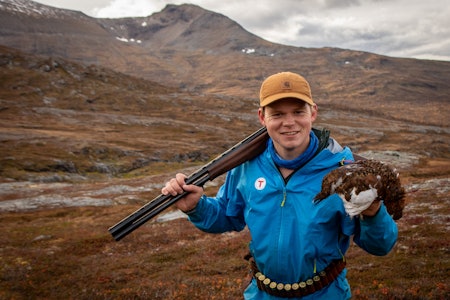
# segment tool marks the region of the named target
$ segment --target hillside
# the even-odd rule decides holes
[[[0,46],[0,166],[0,223],[5,233],[1,236],[0,297],[6,299],[46,298],[109,299],[139,298],[148,299],[209,299],[218,298],[239,299],[249,273],[243,259],[249,238],[248,232],[213,235],[201,233],[183,219],[173,220],[162,214],[119,242],[114,241],[106,229],[159,194],[163,182],[177,171],[191,172],[257,128],[255,102],[229,97],[188,93],[153,82],[132,77],[97,66],[84,66],[65,60],[26,54]],[[442,237],[448,235],[450,154],[448,128],[387,119],[382,115],[323,107],[317,126],[330,128],[334,136],[360,154],[391,163],[400,171],[407,193],[407,206],[403,218],[399,220],[400,238],[393,252],[387,258],[371,257],[352,246],[347,255],[349,262],[349,278],[356,299],[445,299],[450,290],[446,280],[450,262],[446,257],[449,245]],[[214,193],[222,178],[207,186],[207,193]]]
[[[80,174],[101,173],[112,175],[127,173],[152,163],[179,161],[191,155],[204,162],[215,154],[223,151],[246,134],[241,128],[257,128],[257,124],[251,124],[249,113],[237,114],[246,103],[210,95],[197,95],[181,92],[175,88],[165,87],[157,83],[136,78],[93,65],[85,66],[58,59],[31,56],[0,46],[0,73],[1,133],[3,137],[1,163],[3,167],[0,174],[5,178],[33,180],[33,173],[39,176],[34,180],[43,180],[43,174],[67,173],[76,177]],[[227,107],[227,113],[222,113],[216,109]],[[200,141],[209,136],[206,144]]]

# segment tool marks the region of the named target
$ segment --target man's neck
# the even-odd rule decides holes
[[[287,178],[296,170],[291,169],[283,168],[284,167],[279,167],[279,170],[285,180]]]

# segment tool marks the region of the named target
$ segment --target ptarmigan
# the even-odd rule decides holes
[[[322,185],[322,189],[316,196],[314,200],[316,204],[332,194],[337,193],[343,201],[346,212],[352,217],[356,216],[369,207],[374,200],[383,200],[388,212],[394,220],[399,220],[402,216],[405,203],[405,191],[401,184],[397,171],[388,165],[384,163],[374,160],[360,160],[342,166],[332,171],[323,178]]]

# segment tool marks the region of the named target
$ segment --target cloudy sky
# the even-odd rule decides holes
[[[396,57],[407,57],[450,61],[450,6],[447,0],[284,0],[230,0],[226,1],[212,0],[168,0],[38,0],[37,2],[56,7],[82,11],[89,16],[99,18],[113,18],[147,16],[160,11],[168,4],[192,3],[212,11],[223,14],[237,22],[247,30],[267,40],[281,44],[305,47],[336,47],[346,49],[359,50]]]

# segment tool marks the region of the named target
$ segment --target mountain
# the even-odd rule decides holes
[[[248,32],[238,24],[225,16],[191,5],[167,5],[162,11],[146,17],[114,19],[95,19],[78,12],[54,8],[25,0],[8,0],[3,2],[0,11],[0,44],[37,54],[59,56],[86,64],[98,64],[112,68],[117,71],[197,91],[229,94],[255,98],[261,80],[266,76],[281,70],[290,70],[298,72],[310,79],[316,95],[328,104],[334,99],[347,99],[350,95],[350,102],[368,100],[373,107],[382,97],[386,102],[399,101],[408,106],[403,98],[424,100],[429,104],[437,104],[447,99],[449,88],[449,62],[429,61],[393,58],[356,51],[329,48],[313,49],[286,46],[268,42]],[[401,89],[401,95],[395,92]]]
[[[87,174],[91,173],[123,174],[160,163],[188,161],[203,161],[222,152],[259,126],[256,117],[259,87],[265,77],[279,71],[289,70],[302,74],[310,81],[320,112],[319,125],[332,128],[334,134],[358,151],[378,147],[393,150],[411,150],[411,142],[421,156],[447,157],[449,152],[449,128],[450,62],[397,58],[344,49],[292,47],[268,42],[254,35],[229,18],[194,5],[167,5],[162,11],[146,17],[113,19],[96,19],[79,12],[55,8],[24,0],[2,0],[0,4],[0,109],[2,132],[2,166],[23,170],[18,173],[2,170],[4,176],[23,179],[43,172],[52,174],[61,170],[70,174]]]
[[[266,76],[279,71],[288,70],[300,73],[307,77],[312,85],[313,93],[319,104],[346,109],[371,111],[394,117],[392,111],[399,109],[405,112],[401,118],[421,122],[430,122],[435,125],[447,125],[448,108],[435,110],[447,102],[450,89],[450,62],[387,57],[364,52],[330,48],[317,49],[285,46],[268,42],[250,33],[229,18],[194,5],[167,5],[162,11],[146,17],[113,19],[98,19],[89,17],[80,12],[59,9],[24,0],[7,0],[0,3],[0,44],[18,49],[25,52],[63,58],[84,64],[94,64],[111,68],[116,71],[194,92],[230,95],[257,100],[259,85]],[[416,115],[416,105],[421,105],[425,113]],[[440,113],[431,120],[423,115],[432,114]]]
[[[116,19],[99,19],[91,18],[81,13],[53,8],[30,1],[22,0],[7,0],[0,8],[0,44],[19,49],[31,53],[58,56],[87,64],[97,64],[104,65],[119,71],[150,79],[161,78],[169,84],[179,84],[181,78],[191,78],[191,69],[196,69],[197,61],[206,51],[210,54],[225,54],[230,51],[239,53],[250,42],[255,41],[262,44],[269,44],[242,29],[238,24],[225,17],[202,9],[192,5],[183,5],[179,6],[169,5],[161,12],[148,17]],[[221,39],[230,36],[229,40]],[[173,51],[181,51],[180,55]]]

